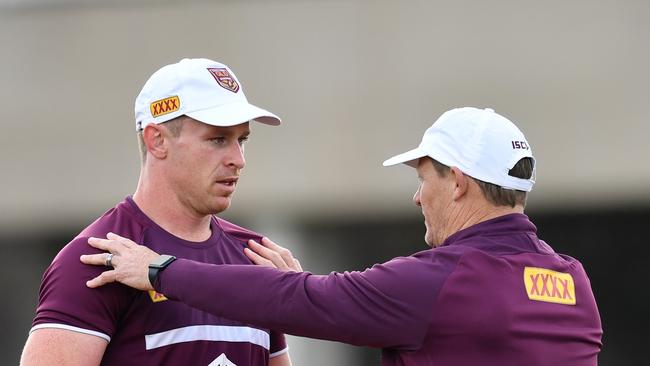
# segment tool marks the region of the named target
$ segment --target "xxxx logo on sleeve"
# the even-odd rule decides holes
[[[532,267],[525,267],[524,274],[524,281],[528,297],[531,300],[541,301],[561,304],[576,305],[575,290],[575,285],[571,274],[567,273],[558,272],[542,268]]]
[[[168,300],[164,295],[153,290],[149,290],[148,292],[151,299],[154,303]]]
[[[180,100],[178,96],[170,97],[155,101],[150,104],[151,113],[154,118],[177,111],[179,110],[180,106]]]

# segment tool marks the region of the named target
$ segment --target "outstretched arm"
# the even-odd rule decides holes
[[[282,272],[273,268],[245,265],[216,265],[178,259],[160,273],[155,288],[169,298],[183,302],[191,306],[214,314],[296,335],[374,347],[388,347],[409,350],[418,349],[425,335],[433,309],[435,296],[445,277],[440,263],[409,257],[396,259],[361,272],[332,273],[326,276],[319,276],[304,272]],[[147,274],[147,266],[158,254],[123,238],[111,235],[108,240],[98,239],[88,240],[92,246],[115,253],[112,262],[115,268],[90,281],[88,285],[92,288],[115,280],[143,290],[151,289]],[[104,264],[105,254],[81,257],[83,262],[91,264]]]
[[[119,282],[131,287],[145,291],[154,289],[148,278],[148,265],[160,255],[145,246],[139,245],[133,241],[113,233],[108,233],[106,239],[92,237],[87,240],[89,244],[98,249],[104,250],[108,253],[82,255],[80,259],[82,263],[102,266],[108,264],[107,260],[110,253],[110,264],[115,268],[87,281],[87,286],[93,288],[99,287],[108,283]],[[249,246],[253,249],[245,248],[244,252],[249,259],[258,265],[278,269],[282,271],[302,272],[300,262],[294,258],[290,251],[282,247],[265,237],[259,244],[253,240],[249,240]]]

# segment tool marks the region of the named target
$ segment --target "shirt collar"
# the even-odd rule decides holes
[[[519,234],[526,234],[536,236],[537,229],[534,224],[530,221],[527,215],[518,213],[513,213],[487,220],[461,230],[453,234],[446,239],[441,246],[453,245],[453,244],[468,238],[479,236],[501,236],[514,233]]]

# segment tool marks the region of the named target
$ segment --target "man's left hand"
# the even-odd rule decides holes
[[[266,237],[263,237],[260,244],[252,239],[248,241],[249,247],[244,249],[245,254],[254,264],[278,269],[282,271],[299,272],[303,271],[299,260],[295,258],[289,250],[277,244]]]
[[[91,288],[95,288],[113,282],[119,282],[131,287],[142,290],[153,290],[152,284],[148,280],[148,265],[160,255],[147,247],[136,243],[128,239],[113,233],[108,233],[106,239],[92,237],[88,239],[88,243],[95,248],[110,252],[90,255],[81,255],[80,261],[86,264],[106,266],[108,257],[111,253],[110,262],[113,268],[86,282],[86,285]]]

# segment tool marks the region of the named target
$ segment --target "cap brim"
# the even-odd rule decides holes
[[[427,153],[423,151],[419,148],[416,148],[401,154],[392,157],[383,162],[383,166],[390,166],[402,163],[406,164],[412,167],[417,167],[417,161],[418,159],[427,155]]]
[[[188,113],[186,115],[201,122],[216,126],[228,127],[244,123],[253,120],[266,124],[276,126],[281,124],[281,119],[272,113],[248,103],[244,102],[236,102],[227,104],[212,108]]]

